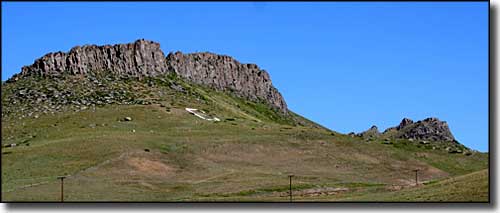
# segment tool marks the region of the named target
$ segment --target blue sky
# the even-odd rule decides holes
[[[290,109],[327,127],[343,133],[363,131],[376,124],[381,130],[398,124],[404,116],[418,121],[427,117],[435,117],[447,121],[457,140],[469,147],[482,151],[488,151],[488,2],[408,2],[386,3],[378,2],[266,3],[239,2],[229,3],[178,3],[158,2],[154,3],[80,2],[76,3],[62,2],[56,3],[2,2],[2,80],[8,79],[24,65],[32,64],[35,59],[49,52],[67,51],[75,45],[128,43],[143,38],[160,42],[162,50],[166,53],[179,50],[185,52],[207,51],[230,55],[244,63],[255,63],[270,73],[273,83],[284,96]]]

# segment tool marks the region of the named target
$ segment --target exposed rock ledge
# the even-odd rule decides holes
[[[235,95],[255,101],[264,101],[274,108],[287,114],[287,106],[282,96],[272,84],[269,74],[254,64],[243,64],[228,56],[206,53],[183,54],[179,52],[169,54],[167,58],[160,48],[160,44],[152,41],[141,39],[133,43],[101,46],[94,45],[76,46],[68,52],[60,52],[50,53],[38,59],[31,65],[23,67],[21,73],[15,75],[7,82],[13,82],[20,78],[28,76],[52,77],[65,74],[84,75],[90,72],[109,71],[123,77],[152,77],[170,72],[174,72],[191,82],[205,85],[218,90],[232,91]]]

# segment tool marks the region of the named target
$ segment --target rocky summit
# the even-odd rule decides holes
[[[436,118],[431,117],[420,121],[414,122],[410,119],[404,118],[398,126],[389,128],[383,134],[391,134],[396,136],[396,138],[413,139],[420,140],[439,141],[443,141],[456,142],[456,141],[449,128],[447,123]]]
[[[42,76],[57,76],[65,74],[86,74],[90,72],[109,71],[117,75],[135,77],[154,76],[168,72],[164,53],[160,50],[160,44],[154,42],[141,39],[129,44],[106,45],[102,46],[92,45],[79,46],[73,47],[68,53],[62,52],[49,53],[35,61],[32,65],[23,67],[21,73],[13,77],[14,80],[20,77],[33,75]]]
[[[65,75],[85,75],[104,71],[109,72],[118,77],[135,78],[154,77],[167,74],[174,73],[190,82],[207,86],[217,90],[229,91],[237,96],[251,100],[264,102],[283,113],[288,114],[287,106],[282,96],[272,84],[269,74],[254,64],[243,64],[228,56],[209,53],[200,53],[184,54],[180,52],[171,53],[166,57],[160,48],[160,44],[152,41],[141,39],[129,44],[106,45],[102,46],[92,45],[78,46],[73,48],[68,52],[60,52],[50,53],[38,59],[31,65],[23,67],[21,73],[15,75],[6,82],[15,82],[24,77],[33,76],[47,78]]]
[[[412,120],[408,118],[404,118],[396,128],[398,130],[400,130],[407,126],[411,124],[413,124],[413,120]]]

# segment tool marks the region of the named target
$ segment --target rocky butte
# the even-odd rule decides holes
[[[160,44],[152,41],[141,39],[132,43],[100,46],[94,45],[76,46],[68,52],[61,52],[49,53],[38,59],[31,65],[23,67],[21,73],[15,75],[7,82],[12,82],[27,76],[56,77],[62,75],[84,75],[90,72],[109,71],[121,77],[131,77],[138,78],[164,75],[172,72],[193,83],[204,85],[217,90],[230,91],[237,96],[254,101],[263,101],[284,114],[288,112],[286,103],[282,96],[272,84],[269,74],[254,64],[245,64],[237,61],[231,57],[207,52],[186,54],[179,52],[171,53],[166,56],[160,48]]]

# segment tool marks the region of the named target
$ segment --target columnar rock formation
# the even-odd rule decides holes
[[[263,101],[283,113],[287,113],[287,106],[282,96],[272,84],[268,73],[254,64],[242,64],[231,57],[209,53],[203,53],[183,54],[179,52],[171,53],[166,58],[158,43],[142,39],[128,44],[106,45],[102,46],[90,45],[73,47],[68,53],[60,52],[50,53],[36,60],[32,65],[23,67],[21,73],[12,77],[9,82],[15,81],[20,78],[28,76],[55,77],[65,74],[82,75],[93,72],[108,71],[122,77],[152,77],[171,72],[175,73],[191,82],[205,85],[218,90],[231,91],[238,96],[255,101]]]
[[[206,85],[219,90],[228,90],[232,91],[238,95],[249,99],[255,101],[261,100],[266,101],[280,110],[286,112],[287,106],[282,96],[273,86],[269,74],[254,64],[241,64],[230,56],[218,55],[211,53],[202,53],[184,54],[180,52],[171,53],[166,57],[169,65],[169,70],[173,71],[184,78],[196,83]]]
[[[162,52],[158,43],[141,39],[133,43],[125,44],[97,46],[95,45],[77,46],[73,48],[67,53],[61,52],[50,53],[35,61],[34,64],[22,68],[21,76],[33,75],[46,76],[57,76],[65,73],[76,74],[85,74],[89,72],[100,71],[110,71],[118,75],[138,77],[145,76],[154,76],[167,72],[167,67],[164,53]]]

